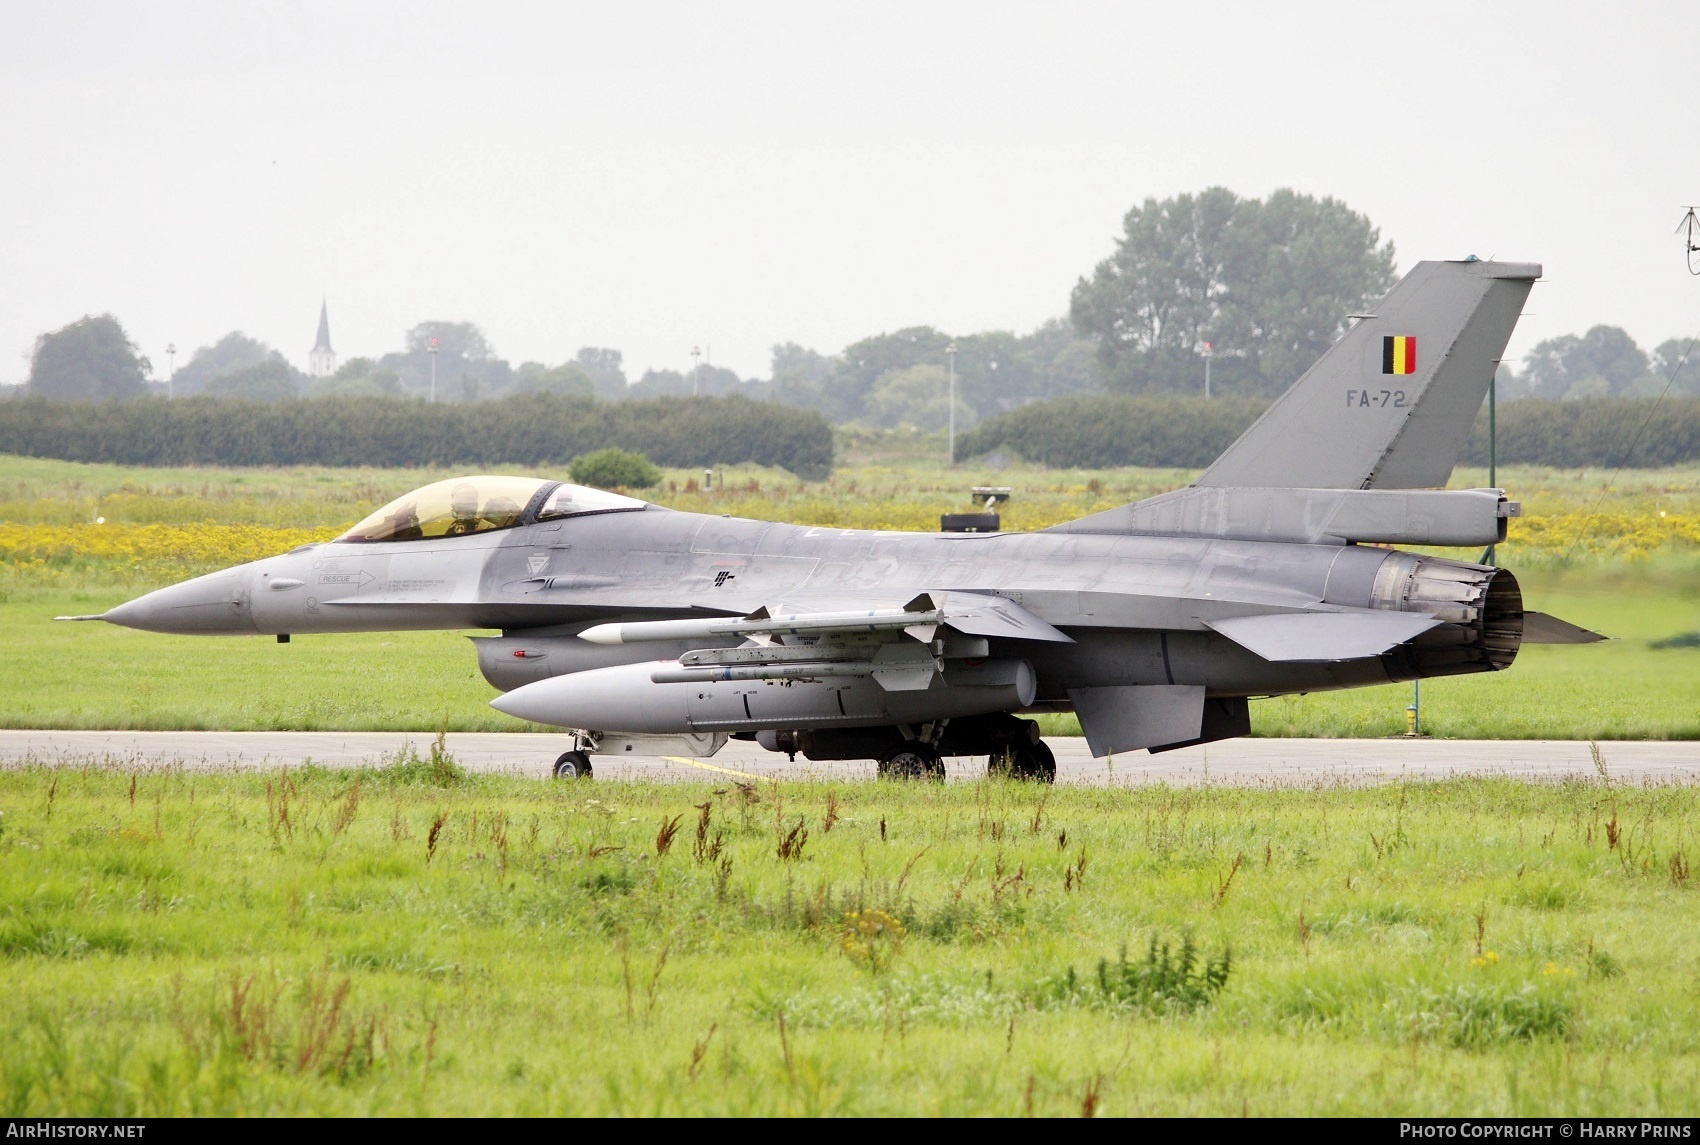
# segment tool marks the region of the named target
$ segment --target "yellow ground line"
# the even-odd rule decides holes
[[[670,762],[674,762],[710,771],[757,780],[765,778],[759,775],[700,762],[686,757],[669,757],[662,757]]]

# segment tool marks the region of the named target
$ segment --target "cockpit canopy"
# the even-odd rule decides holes
[[[401,541],[460,536],[503,529],[540,520],[557,519],[587,514],[644,509],[645,502],[600,490],[536,478],[484,475],[452,478],[419,488],[383,506],[336,539],[343,542]]]

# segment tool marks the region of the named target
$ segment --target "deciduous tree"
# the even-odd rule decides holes
[[[1366,218],[1337,200],[1279,190],[1265,200],[1243,199],[1218,187],[1165,200],[1149,199],[1128,212],[1115,252],[1075,286],[1069,314],[1078,332],[1096,341],[1100,367],[1109,386],[1127,392],[1190,392],[1202,388],[1204,345],[1214,346],[1213,379],[1223,392],[1273,395],[1286,387],[1344,332],[1348,315],[1378,299],[1395,281],[1393,247]]]
[[[1668,381],[1671,385],[1671,392],[1700,397],[1700,344],[1689,338],[1671,338],[1660,344],[1654,351],[1651,367],[1662,389]]]
[[[300,396],[304,378],[279,356],[224,374],[207,383],[203,392],[212,396],[242,397],[263,401],[283,400]]]
[[[32,354],[28,392],[58,402],[138,397],[147,392],[145,376],[152,371],[148,360],[140,355],[115,317],[109,315],[87,316],[59,330],[38,337]]]
[[[285,363],[283,355],[270,346],[239,331],[232,331],[211,345],[199,347],[184,365],[176,371],[173,381],[173,394],[179,398],[208,391],[210,384],[219,379],[267,362]]]
[[[1630,335],[1620,327],[1597,325],[1582,335],[1565,335],[1544,340],[1533,347],[1526,356],[1523,377],[1533,396],[1548,398],[1610,397],[1623,394],[1649,374],[1649,360]]]
[[[529,362],[521,365],[515,373],[515,379],[512,389],[516,393],[532,392],[551,393],[566,396],[594,396],[595,385],[583,369],[575,363],[565,363],[552,369],[537,363]]]

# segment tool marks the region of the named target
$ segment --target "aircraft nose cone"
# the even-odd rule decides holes
[[[248,605],[248,566],[238,566],[152,592],[108,611],[103,618],[110,623],[147,631],[182,634],[251,633],[256,631]]]
[[[148,595],[117,606],[107,611],[102,617],[107,622],[122,626],[146,630],[151,626],[147,623],[154,611],[150,599],[154,594]]]

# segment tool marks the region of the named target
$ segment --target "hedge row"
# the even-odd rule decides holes
[[[1496,451],[1499,464],[1535,464],[1566,468],[1601,467],[1655,468],[1700,461],[1700,398],[1663,399],[1605,398],[1569,401],[1526,399],[1501,405],[1496,409]],[[1485,411],[1478,419],[1462,460],[1469,465],[1488,464],[1488,431]]]
[[[478,466],[556,464],[610,445],[641,452],[659,464],[686,467],[747,463],[777,466],[814,481],[830,474],[832,460],[832,427],[819,413],[739,397],[667,398],[617,402],[531,393],[493,402],[430,406],[406,399],[328,398],[270,403],[219,397],[91,403],[50,403],[36,398],[0,402],[0,453],[140,465]],[[958,456],[973,457],[1001,449],[1059,469],[1141,466],[1201,469],[1214,461],[1264,409],[1261,400],[1105,395],[1043,401],[992,419],[958,439]],[[1498,407],[1497,453],[1500,464],[1657,467],[1700,461],[1700,398],[1510,402]],[[1462,461],[1479,466],[1487,461],[1486,413],[1479,417]]]
[[[826,478],[832,465],[832,427],[819,413],[741,398],[665,398],[621,402],[534,394],[475,404],[431,405],[403,399],[331,397],[270,403],[219,397],[91,403],[54,403],[32,398],[0,403],[0,452],[80,461],[148,465],[498,466],[564,463],[582,453],[613,446],[638,451],[661,465],[689,467],[750,463],[780,467],[812,481]]]
[[[1060,398],[1031,404],[991,419],[958,439],[957,456],[970,458],[1002,448],[1035,463],[1061,468],[1099,468],[1117,466],[1169,467],[1202,469],[1222,453],[1266,407],[1267,401],[1255,398],[1204,399],[1166,396],[1103,395]]]
[[[958,456],[976,457],[1002,448],[1033,462],[1061,468],[1141,466],[1201,469],[1213,462],[1266,407],[1259,399],[1106,396],[1064,398],[1030,405],[992,419],[958,440]],[[1653,468],[1700,461],[1700,398],[1560,401],[1527,399],[1503,404],[1497,410],[1497,457],[1499,464],[1537,464],[1564,468],[1618,466]],[[1489,458],[1486,409],[1478,418],[1461,461],[1484,466]]]

